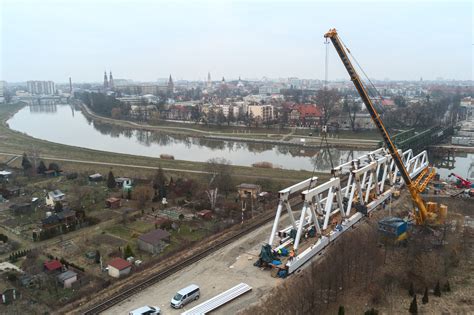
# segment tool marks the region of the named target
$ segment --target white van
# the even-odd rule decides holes
[[[194,284],[189,285],[189,286],[178,291],[175,296],[171,299],[171,306],[174,308],[181,308],[188,303],[195,300],[198,300],[200,296],[200,290],[198,286]]]
[[[144,306],[129,312],[129,315],[159,315],[161,311],[159,307],[153,306]]]

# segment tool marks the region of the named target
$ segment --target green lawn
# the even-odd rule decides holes
[[[146,233],[150,231],[155,228],[154,223],[140,220],[139,220],[137,221],[136,221],[127,225],[127,229],[128,228],[140,234]]]
[[[135,240],[132,236],[133,231],[126,227],[121,224],[118,224],[106,229],[105,228],[105,232],[129,242],[133,242]]]
[[[206,234],[206,231],[202,229],[191,228],[186,224],[182,224],[179,231],[173,231],[171,232],[172,238],[177,240],[184,239],[191,241],[194,241],[202,239]]]

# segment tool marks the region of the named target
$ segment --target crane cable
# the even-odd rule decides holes
[[[331,166],[331,170],[333,170],[334,166],[330,149],[327,139],[327,128],[326,126],[326,130],[323,130],[318,152],[314,155],[315,159],[315,160],[312,173],[310,182],[308,188],[309,191],[313,182],[313,178],[316,171],[316,160],[323,147],[323,142],[324,140],[326,145],[325,148],[328,153]],[[324,89],[327,89],[328,77],[328,52],[329,42],[327,38],[326,37],[325,46],[326,44],[325,55],[325,74]]]
[[[383,97],[377,89],[364,70],[360,65],[355,57],[348,48],[341,38],[339,38],[339,39],[348,53],[352,58],[355,62],[357,66],[364,75],[367,80],[372,88],[376,93],[382,102],[383,98]],[[372,98],[375,100],[377,99],[376,96],[374,96],[371,90],[372,89],[367,89],[368,92],[372,94]],[[383,112],[383,107],[381,107],[381,108]]]

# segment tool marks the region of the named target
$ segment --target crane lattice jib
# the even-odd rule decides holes
[[[329,38],[333,44],[351,79],[363,101],[373,121],[380,132],[389,151],[409,190],[413,200],[417,206],[420,213],[415,216],[418,223],[423,223],[427,216],[427,211],[423,200],[419,194],[415,184],[413,183],[409,174],[400,156],[396,147],[393,143],[386,129],[369,96],[367,91],[355,69],[350,61],[345,49],[342,44],[338,36],[336,29],[330,29],[324,36],[325,38]]]

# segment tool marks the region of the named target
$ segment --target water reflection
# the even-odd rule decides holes
[[[92,120],[87,118],[76,107],[65,105],[51,106],[32,106],[22,109],[8,121],[11,128],[28,134],[37,138],[59,143],[112,152],[158,157],[162,154],[171,154],[177,159],[204,162],[211,158],[220,157],[230,160],[234,165],[250,166],[254,163],[266,161],[286,169],[302,169],[311,171],[315,167],[317,171],[328,171],[331,166],[331,158],[334,165],[348,161],[367,152],[368,151],[359,151],[343,150],[332,148],[328,151],[302,147],[253,143],[214,140],[177,134],[169,134],[159,131],[140,130],[122,127]]]
[[[57,108],[56,104],[43,104],[39,105],[29,105],[28,107],[31,113],[55,113],[57,112]]]

